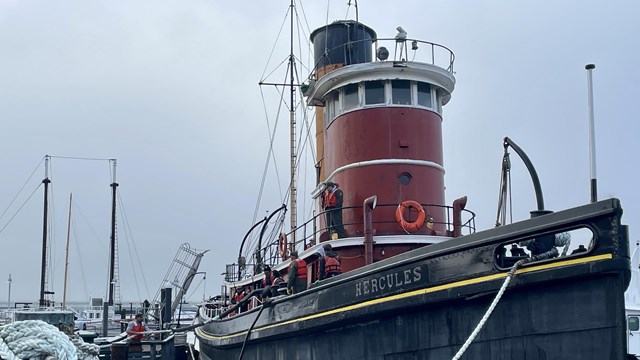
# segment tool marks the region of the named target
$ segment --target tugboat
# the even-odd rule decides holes
[[[547,211],[534,166],[522,149],[506,137],[504,167],[509,167],[509,148],[521,157],[531,174],[536,191],[537,209],[531,212],[531,219],[476,232],[474,212],[466,209],[467,197],[445,204],[442,140],[443,107],[450,101],[455,85],[453,52],[440,44],[409,38],[400,26],[391,38],[379,38],[373,29],[357,21],[334,21],[311,32],[316,64],[309,81],[300,88],[309,106],[316,106],[317,188],[312,194],[317,210],[313,218],[289,232],[272,241],[262,241],[268,217],[254,225],[249,232],[263,224],[251,269],[243,257],[227,268],[222,306],[201,306],[195,326],[201,359],[390,359],[626,359],[625,292],[630,280],[630,259],[627,227],[621,223],[622,208],[618,199],[608,199],[557,212]],[[265,300],[262,284],[265,265],[287,275],[294,252],[305,264],[307,289],[288,295],[283,292]],[[326,279],[318,273],[327,243],[341,257],[341,274]],[[343,203],[328,210],[322,204],[328,189],[336,185],[343,190]],[[236,289],[249,290],[233,305],[229,300]],[[338,221],[326,211],[339,212]]]

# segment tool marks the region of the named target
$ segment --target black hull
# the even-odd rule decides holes
[[[505,270],[496,268],[493,258],[496,246],[508,239],[522,239],[537,234],[584,226],[594,229],[597,234],[594,248],[587,254],[533,264],[521,270],[480,333],[462,359],[626,359],[624,292],[629,282],[629,258],[625,227],[619,224],[621,212],[617,200],[610,200],[496,229],[416,250],[333,279],[302,294],[275,301],[264,309],[246,345],[244,359],[447,359],[456,353],[484,314],[504,279]],[[238,358],[246,332],[258,313],[257,309],[243,315],[208,324],[197,330],[202,358],[216,360]],[[381,290],[379,285],[384,277],[385,288]],[[372,282],[376,279],[376,286],[373,292]]]

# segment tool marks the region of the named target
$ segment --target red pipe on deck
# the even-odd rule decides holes
[[[461,229],[462,225],[461,220],[462,216],[461,215],[462,211],[465,207],[467,202],[467,196],[462,197],[457,199],[453,202],[453,237],[457,237],[461,236]]]
[[[364,236],[365,258],[366,265],[373,264],[373,236],[372,215],[372,211],[376,206],[377,200],[377,196],[375,195],[364,200],[363,204],[364,224]]]

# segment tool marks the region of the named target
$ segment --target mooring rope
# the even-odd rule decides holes
[[[59,360],[70,360],[74,359],[85,360],[98,360],[99,348],[97,345],[84,343],[80,337],[74,336],[70,337],[59,330],[54,326],[39,320],[26,320],[11,323],[0,327],[0,358],[4,360],[41,359],[48,357],[52,357]]]
[[[506,290],[507,286],[515,275],[518,268],[524,264],[549,258],[555,257],[558,255],[558,251],[554,246],[550,251],[528,258],[517,261],[510,270],[496,296],[476,327],[460,349],[451,360],[458,360],[465,352],[483,327]]]

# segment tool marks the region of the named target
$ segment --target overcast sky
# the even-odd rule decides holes
[[[124,300],[138,301],[154,295],[180,243],[187,242],[197,249],[210,249],[200,268],[207,273],[207,293],[219,292],[225,264],[235,261],[240,241],[252,223],[269,141],[266,116],[272,129],[279,104],[274,89],[260,89],[257,83],[288,55],[286,28],[268,65],[289,1],[36,1],[0,0],[0,211],[4,211],[45,155],[118,158],[117,180],[132,237],[124,236],[125,221],[119,216],[121,294]],[[589,182],[586,63],[595,63],[594,84],[599,197],[620,197],[633,243],[640,238],[638,177],[639,129],[635,108],[640,90],[640,52],[638,45],[640,2],[634,1],[585,2],[581,1],[359,1],[359,20],[375,29],[380,37],[393,37],[399,24],[411,37],[444,44],[455,52],[456,86],[451,102],[444,108],[444,147],[448,204],[464,194],[470,197],[467,208],[477,213],[478,228],[490,228],[495,221],[503,137],[508,135],[528,153],[539,173],[548,209],[556,211],[589,202]],[[52,241],[54,277],[51,286],[61,300],[68,196],[74,194],[69,297],[77,301],[105,294],[110,210],[110,174],[107,161],[52,160],[54,236]],[[2,229],[23,202],[27,204],[1,233],[0,281],[13,276],[12,301],[38,300],[42,217],[42,188],[26,201],[45,174],[41,165],[15,203],[0,220]],[[271,166],[258,216],[281,205],[287,183],[288,146],[286,113],[278,125],[275,149],[280,180]],[[304,35],[329,21],[346,18],[346,0],[327,2],[302,3]],[[514,218],[523,220],[536,205],[532,187],[524,165],[513,157]],[[311,182],[315,174],[310,156],[303,156],[302,184]],[[309,187],[300,189],[301,213],[309,214]],[[191,291],[191,300],[202,298],[203,286]],[[6,281],[0,288],[0,301],[7,301]],[[132,274],[140,263],[145,278]],[[301,77],[309,76],[302,66]],[[282,79],[276,70],[273,80]]]

